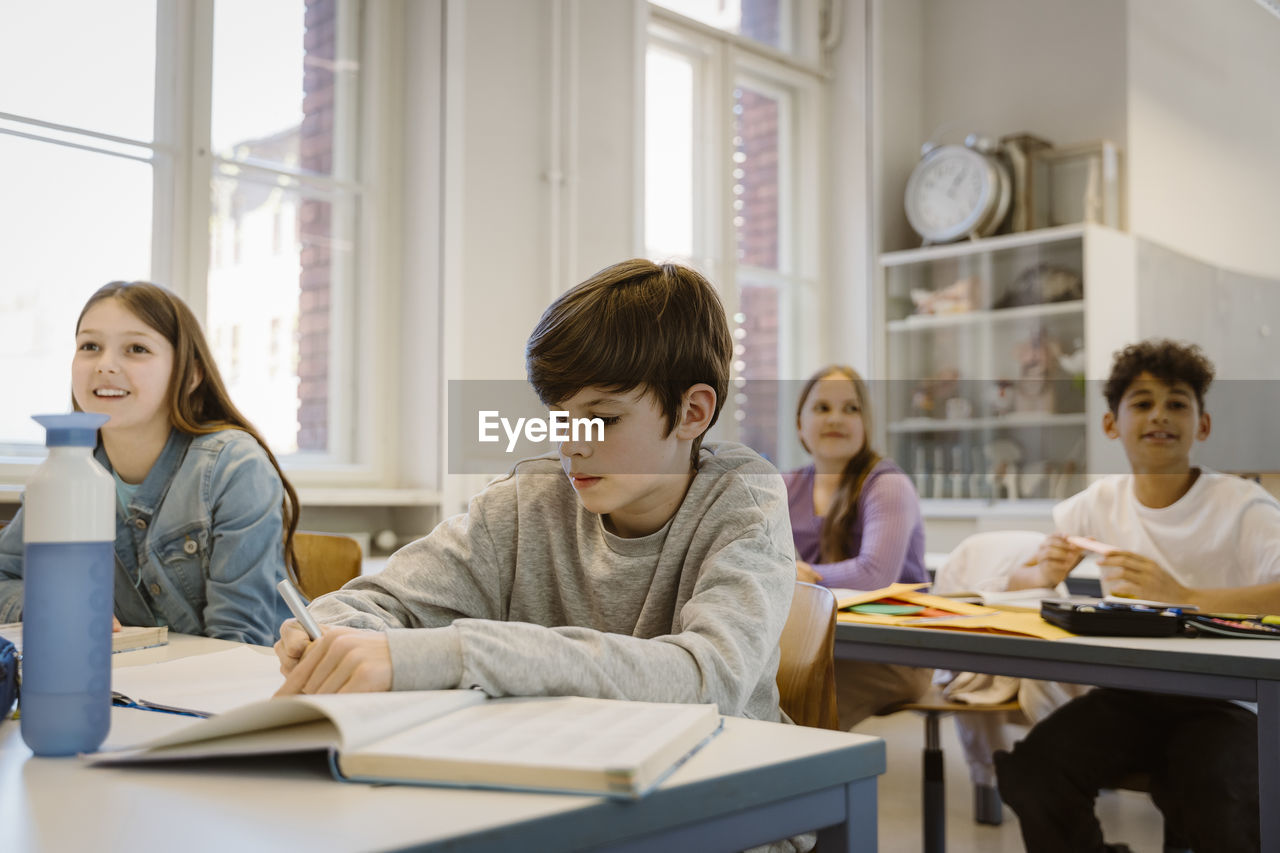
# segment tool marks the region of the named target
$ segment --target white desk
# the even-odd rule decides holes
[[[876,776],[885,770],[884,742],[866,736],[728,718],[724,730],[645,799],[632,803],[594,797],[350,784],[333,781],[322,759],[296,759],[159,767],[86,767],[76,759],[38,759],[22,743],[17,721],[0,722],[0,849],[8,853],[61,853],[74,850],[139,852],[180,849],[184,851],[272,850],[313,852],[374,850],[529,851],[621,850],[626,851],[735,850],[820,827],[821,850],[875,851],[876,847]],[[150,662],[226,647],[224,642],[177,636],[168,647],[116,655],[116,666]],[[113,735],[158,730],[178,719],[166,714],[113,708]]]
[[[1029,638],[941,630],[838,623],[836,634],[836,656],[841,658],[979,672],[1196,696],[1253,701],[1258,703],[1258,731],[1261,849],[1280,852],[1280,789],[1280,642],[1250,639],[1077,637],[1051,641]]]

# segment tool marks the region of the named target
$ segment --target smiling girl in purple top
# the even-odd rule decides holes
[[[918,500],[909,478],[891,460],[881,457],[870,445],[871,418],[866,384],[856,371],[846,366],[830,366],[816,372],[801,390],[796,419],[802,445],[812,456],[814,463],[785,475],[797,562],[797,579],[835,588],[877,589],[895,582],[923,582],[929,580],[924,567],[924,533]],[[837,660],[837,695],[841,726],[847,729],[889,704],[916,699],[928,686],[932,670],[892,665]]]

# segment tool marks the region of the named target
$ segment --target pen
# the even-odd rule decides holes
[[[123,707],[203,718],[207,718],[213,716],[208,712],[200,711],[141,700],[135,700],[119,692],[112,691],[112,704],[117,707]]]
[[[278,583],[277,588],[282,597],[298,621],[312,641],[320,639],[321,635],[320,627],[308,610],[299,592],[287,577]]]

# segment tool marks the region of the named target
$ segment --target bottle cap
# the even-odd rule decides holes
[[[110,419],[109,415],[80,412],[71,412],[66,414],[36,415],[32,418],[46,429],[46,447],[73,446],[94,447],[97,443],[97,430]]]

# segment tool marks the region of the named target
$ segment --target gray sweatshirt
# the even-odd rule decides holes
[[[321,622],[388,631],[394,690],[478,687],[491,696],[571,695],[665,702],[716,703],[721,713],[771,721],[781,720],[776,682],[779,637],[788,613],[795,582],[795,561],[785,486],[773,466],[743,445],[722,443],[704,446],[696,475],[677,512],[661,530],[645,537],[624,539],[607,532],[600,517],[583,508],[554,456],[524,461],[472,499],[468,512],[442,522],[432,533],[395,553],[382,573],[357,579],[310,605]]]

